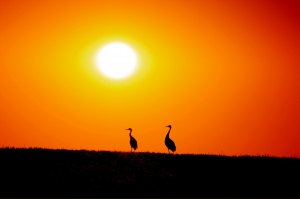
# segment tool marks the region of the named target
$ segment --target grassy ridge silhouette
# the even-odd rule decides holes
[[[135,153],[100,151],[72,150],[55,150],[35,148],[25,149],[4,148],[0,150],[0,177],[1,175],[0,197],[300,197],[299,181],[300,177],[300,158],[281,158],[257,156],[245,156],[235,157],[212,155],[199,155],[150,153],[144,152]]]

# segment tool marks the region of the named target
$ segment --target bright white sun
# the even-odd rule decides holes
[[[97,66],[100,71],[100,72],[109,77],[115,79],[119,79],[124,78],[132,74],[134,71],[137,65],[137,57],[134,51],[131,47],[124,43],[120,42],[113,42],[108,44],[101,48],[96,57],[96,62]]]

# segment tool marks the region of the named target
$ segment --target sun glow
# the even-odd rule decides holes
[[[127,77],[133,73],[137,65],[137,58],[136,54],[132,48],[126,44],[121,42],[114,42],[108,44],[101,48],[96,57],[96,61],[97,67],[100,71],[103,74],[108,77],[115,79],[121,79]]]

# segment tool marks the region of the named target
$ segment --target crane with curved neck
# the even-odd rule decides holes
[[[169,154],[170,153],[170,149],[173,153],[176,151],[176,146],[173,140],[170,139],[169,135],[171,131],[172,127],[171,125],[169,125],[165,127],[168,127],[169,129],[165,138],[165,145],[167,146],[168,150]]]
[[[138,146],[137,147],[137,142],[135,138],[131,135],[132,133],[132,129],[130,128],[124,130],[129,130],[130,131],[129,135],[130,137],[130,141],[131,151],[132,153],[132,147],[135,151],[136,150]]]

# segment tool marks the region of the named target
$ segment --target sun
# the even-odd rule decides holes
[[[130,76],[135,70],[137,66],[137,56],[134,50],[128,45],[122,42],[113,42],[107,44],[100,49],[96,56],[96,63],[97,67],[101,73],[110,78],[115,79],[121,79]]]

